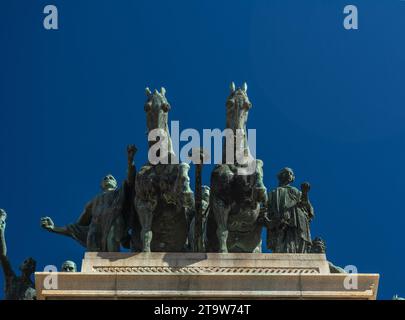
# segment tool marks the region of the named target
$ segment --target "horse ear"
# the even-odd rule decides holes
[[[164,97],[166,93],[166,89],[163,87],[161,87],[161,93]]]
[[[245,81],[242,88],[245,93],[247,92],[248,88],[247,84]]]
[[[234,81],[233,83],[232,81],[230,87],[231,93],[234,93],[236,89]]]
[[[149,87],[146,87],[145,89],[145,93],[148,98],[151,94],[151,92],[149,88]]]

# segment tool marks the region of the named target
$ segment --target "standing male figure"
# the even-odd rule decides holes
[[[268,228],[267,245],[274,253],[306,253],[310,250],[311,238],[309,224],[314,216],[314,210],[308,198],[308,193],[311,187],[307,182],[301,185],[301,191],[290,185],[295,179],[293,170],[289,168],[284,168],[278,173],[279,186],[269,193],[268,202],[268,216],[266,220],[267,230]]]
[[[71,224],[61,227],[55,226],[51,218],[47,217],[41,218],[41,226],[45,229],[51,232],[71,237],[87,248],[87,251],[108,252],[116,252],[120,251],[120,246],[129,247],[130,239],[128,232],[133,220],[136,215],[133,208],[134,190],[136,169],[133,162],[135,154],[137,150],[134,145],[127,146],[127,157],[128,161],[127,178],[124,182],[121,188],[117,188],[117,180],[110,174],[104,177],[101,183],[102,193],[93,198],[86,206],[76,223]]]

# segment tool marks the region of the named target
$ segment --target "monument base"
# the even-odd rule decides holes
[[[171,299],[372,299],[376,299],[379,274],[330,274],[329,265],[324,254],[279,254],[233,253],[224,254],[216,253],[105,253],[90,252],[85,254],[82,264],[81,272],[73,273],[58,273],[36,272],[35,278],[38,299]],[[57,288],[52,289],[45,285],[51,277],[57,276]]]

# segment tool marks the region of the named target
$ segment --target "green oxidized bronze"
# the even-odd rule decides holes
[[[247,86],[245,82],[241,88],[236,88],[232,82],[226,105],[226,130],[231,138],[227,138],[223,154],[223,163],[215,167],[211,175],[211,187],[210,206],[207,225],[207,251],[224,253],[231,252],[261,252],[261,237],[262,225],[260,221],[261,208],[265,205],[267,198],[266,189],[263,183],[263,162],[252,157],[247,140],[246,124],[249,111],[252,106],[247,94]]]
[[[63,263],[61,268],[61,272],[77,272],[77,267],[75,262],[68,260]]]
[[[284,168],[278,173],[279,186],[270,192],[268,198],[267,227],[268,231],[267,246],[275,253],[308,253],[311,244],[310,223],[314,216],[314,210],[308,198],[308,193],[311,186],[307,183],[301,184],[301,191],[290,185],[295,179],[293,170],[289,168]]]
[[[147,252],[153,251],[170,252],[177,252],[184,251],[186,247],[189,227],[189,213],[194,207],[194,196],[189,184],[190,180],[188,173],[190,166],[185,163],[179,163],[175,161],[176,155],[173,150],[172,143],[168,128],[168,114],[171,108],[166,96],[166,90],[162,87],[160,92],[156,90],[152,93],[147,87],[145,91],[147,99],[144,107],[148,132],[148,136],[155,133],[159,133],[161,137],[159,141],[149,141],[149,161],[137,173],[135,185],[135,206],[141,227],[142,251]],[[151,159],[154,155],[157,159]]]
[[[128,248],[131,246],[131,241],[129,231],[132,226],[134,215],[133,201],[136,170],[133,161],[137,148],[131,144],[127,149],[128,166],[127,177],[121,188],[118,188],[116,179],[110,174],[106,175],[101,182],[102,193],[98,195],[89,202],[78,219],[77,222],[60,227],[56,226],[50,217],[45,217],[41,218],[41,226],[46,230],[55,233],[71,237],[84,246],[88,251],[111,252],[119,252],[121,246]]]
[[[12,267],[7,255],[7,247],[5,237],[6,222],[7,214],[3,209],[0,209],[0,261],[3,269],[5,281],[5,300],[36,300],[36,295],[35,286],[31,278],[32,275],[35,271],[36,265],[36,261],[30,257],[24,260],[20,267],[21,275],[17,276]]]

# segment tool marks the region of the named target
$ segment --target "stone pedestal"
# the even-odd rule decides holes
[[[354,279],[348,279],[349,274],[330,274],[328,263],[324,254],[263,254],[231,253],[227,254],[211,253],[86,253],[80,273],[51,273],[39,272],[35,274],[38,299],[193,299],[197,298],[206,299],[376,299],[379,274],[350,274]],[[57,275],[57,289],[46,289],[46,277]],[[353,283],[357,282],[357,288],[345,289],[345,283]]]

